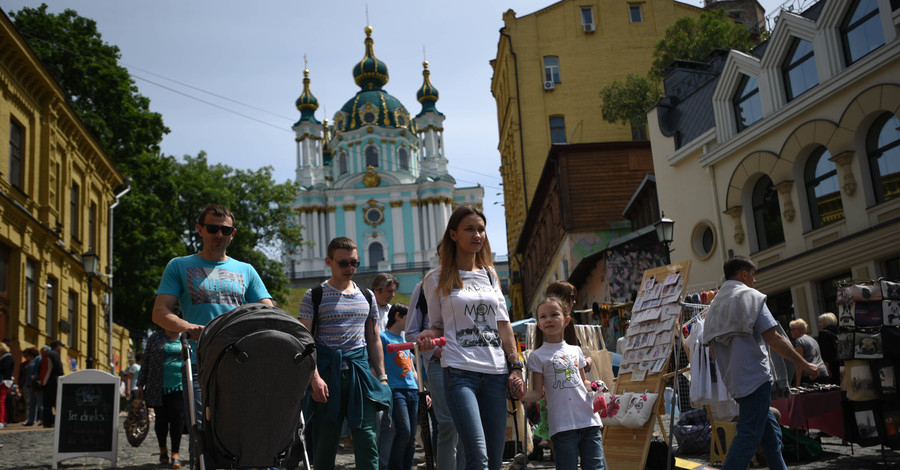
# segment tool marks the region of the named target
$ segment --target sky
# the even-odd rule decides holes
[[[390,80],[384,89],[401,101],[413,116],[422,110],[414,95],[422,84],[422,61],[428,59],[432,84],[441,92],[436,107],[445,115],[444,139],[449,171],[459,186],[483,185],[488,236],[495,254],[503,256],[507,253],[501,181],[496,106],[490,88],[493,72],[488,62],[495,57],[503,13],[512,8],[518,18],[555,3],[549,0],[331,0],[314,2],[306,0],[268,0],[256,2],[229,0],[45,0],[53,14],[69,8],[95,21],[103,40],[121,49],[120,64],[129,70],[141,94],[151,99],[150,110],[160,113],[171,132],[162,140],[162,153],[180,158],[206,151],[209,161],[244,170],[272,166],[276,183],[295,179],[296,151],[292,126],[300,116],[293,103],[301,93],[304,64],[310,69],[311,90],[321,104],[315,116],[321,121],[331,118],[359,89],[353,80],[352,68],[364,55],[365,25],[372,25],[375,55],[389,66]],[[41,5],[42,1],[0,0],[0,8],[7,13]],[[783,1],[767,0],[760,2],[769,14]],[[703,0],[689,0],[682,3],[700,6]]]

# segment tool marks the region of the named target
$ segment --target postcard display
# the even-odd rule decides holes
[[[604,426],[603,435],[604,450],[610,470],[629,470],[645,467],[653,430],[656,422],[664,429],[660,416],[660,410],[664,409],[665,376],[676,340],[680,340],[675,333],[680,330],[680,315],[682,308],[679,302],[683,299],[691,262],[686,261],[644,271],[640,290],[633,306],[630,325],[625,336],[625,353],[622,357],[614,394],[633,393],[655,393],[660,397],[652,408],[652,415],[640,429],[621,426]]]
[[[900,369],[900,283],[886,280],[870,281],[853,281],[840,285],[837,292],[838,312],[838,358],[843,365],[841,387],[846,394],[844,413],[847,430],[847,440],[865,446],[882,444],[895,449],[900,447],[900,405],[898,401],[898,373]]]

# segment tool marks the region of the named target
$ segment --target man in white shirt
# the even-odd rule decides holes
[[[378,312],[378,317],[379,333],[386,330],[387,319],[387,315],[391,307],[391,302],[399,286],[399,282],[393,275],[386,273],[378,273],[374,279],[371,287],[376,301],[376,305]]]

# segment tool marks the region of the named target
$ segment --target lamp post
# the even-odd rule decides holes
[[[665,247],[665,260],[667,265],[671,263],[670,252],[669,248],[674,239],[674,220],[665,217],[664,212],[661,212],[661,218],[654,224],[658,239]]]
[[[82,261],[85,273],[88,280],[88,349],[86,361],[86,369],[93,369],[95,360],[94,356],[96,329],[93,303],[92,298],[92,289],[93,279],[97,272],[99,257],[90,246],[88,251],[82,255]]]

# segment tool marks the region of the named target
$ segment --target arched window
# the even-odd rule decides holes
[[[737,131],[739,132],[748,127],[762,118],[761,98],[760,98],[758,82],[755,77],[744,75],[736,92],[733,98],[733,104],[737,126]]]
[[[817,228],[844,219],[844,214],[840,192],[840,187],[835,164],[830,159],[832,154],[824,147],[819,147],[811,154],[806,163],[804,171],[804,176],[809,212],[813,228]]]
[[[866,150],[876,198],[879,203],[892,199],[900,194],[900,120],[891,113],[885,113],[877,118],[868,132],[866,144]]]
[[[378,263],[384,260],[384,249],[382,244],[376,242],[369,245],[368,252],[369,267],[377,268]]]
[[[753,214],[757,239],[758,249],[763,250],[783,242],[784,235],[778,195],[769,176],[763,176],[754,187],[752,197]]]
[[[782,68],[782,72],[785,86],[785,93],[788,101],[792,100],[808,90],[818,84],[818,80],[813,46],[811,42],[797,38],[794,41],[789,51]]]
[[[339,174],[342,175],[347,173],[348,171],[348,158],[346,153],[342,151],[339,157]]]
[[[846,16],[840,28],[844,57],[847,65],[852,64],[872,51],[884,44],[884,36],[880,18],[877,0],[857,0],[849,10],[850,13]]]
[[[405,147],[401,147],[398,151],[398,161],[400,170],[409,171],[409,153]]]
[[[371,145],[365,148],[365,155],[366,167],[372,166],[373,167],[379,167],[378,149],[374,146]]]

